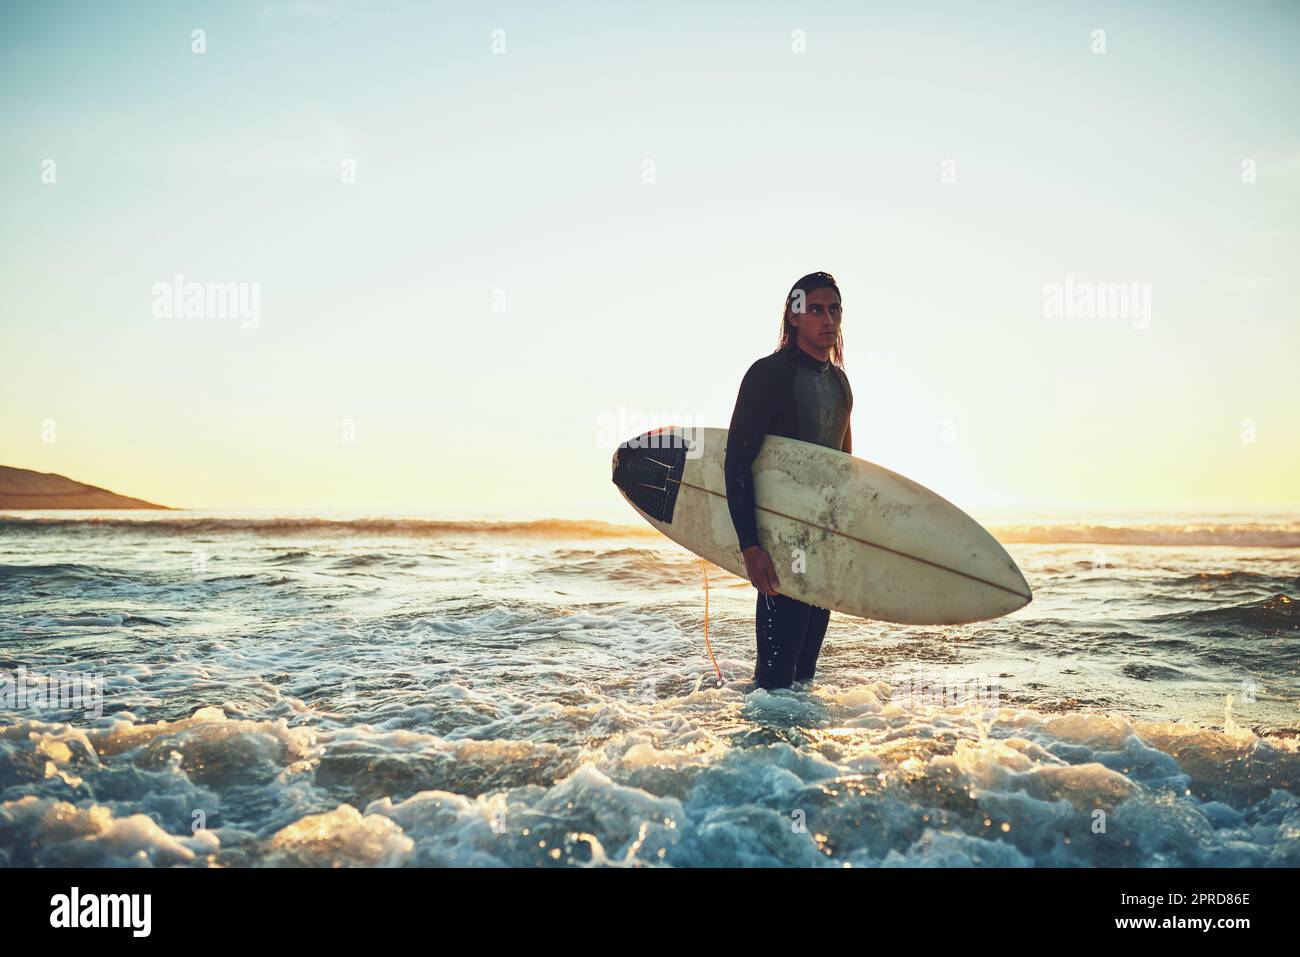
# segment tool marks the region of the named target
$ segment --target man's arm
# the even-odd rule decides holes
[[[729,511],[742,551],[758,544],[752,466],[773,418],[779,397],[777,377],[772,375],[772,364],[759,359],[751,366],[743,378],[729,428],[724,470]]]

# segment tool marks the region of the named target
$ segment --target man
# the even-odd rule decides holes
[[[851,452],[849,421],[853,398],[843,367],[842,298],[833,276],[820,271],[798,279],[787,296],[777,351],[754,362],[743,378],[730,425],[725,464],[728,504],[749,578],[758,590],[756,609],[757,658],[754,679],[758,686],[769,689],[790,687],[793,682],[812,680],[828,622],[830,612],[778,593],[780,583],[771,559],[758,542],[752,466],[766,435],[779,435]]]

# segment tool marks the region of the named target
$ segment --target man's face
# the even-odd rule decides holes
[[[835,345],[841,321],[841,307],[839,295],[836,290],[829,288],[822,288],[806,293],[804,312],[792,311],[791,320],[798,330],[798,338],[807,345],[819,349],[830,349]]]

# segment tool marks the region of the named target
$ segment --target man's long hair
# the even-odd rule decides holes
[[[801,290],[805,297],[812,291],[824,288],[834,289],[842,305],[843,299],[838,286],[832,275],[826,272],[816,272],[804,276],[795,282],[787,296],[783,313],[777,352],[797,340],[797,327],[791,323],[793,300]],[[830,359],[837,366],[844,368],[844,350],[841,330],[837,329],[836,341],[831,351]]]

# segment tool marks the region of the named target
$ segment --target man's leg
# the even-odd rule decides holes
[[[794,681],[809,681],[813,679],[817,662],[827,628],[830,614],[829,609],[810,606],[806,629],[794,676]]]
[[[765,689],[788,688],[793,683],[808,628],[808,618],[814,607],[783,595],[770,597],[758,592],[756,606],[756,628],[757,650],[754,681]]]

